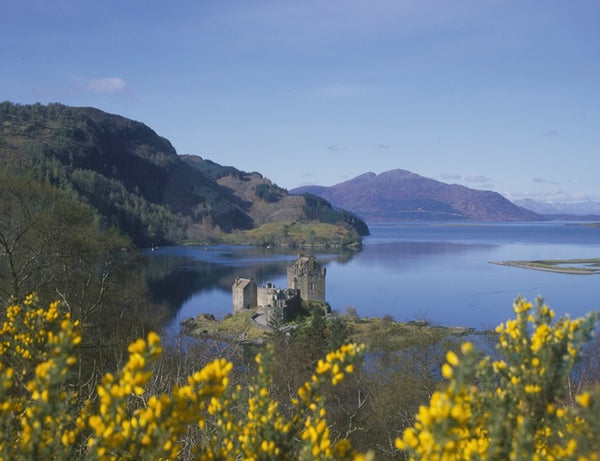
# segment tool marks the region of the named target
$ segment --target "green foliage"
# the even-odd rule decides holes
[[[278,201],[281,197],[281,193],[277,187],[271,184],[264,183],[256,185],[255,189],[255,193],[257,197],[258,197],[266,202],[273,203]]]
[[[185,164],[177,155],[171,144],[143,124],[88,108],[72,108],[58,104],[25,106],[2,103],[0,107],[0,165],[3,170],[36,182],[45,182],[69,192],[79,199],[95,208],[108,226],[116,226],[141,246],[178,242],[199,234],[210,234],[210,230],[218,226],[223,231],[251,227],[251,220],[238,206],[235,198],[209,178]]]
[[[237,169],[231,166],[224,166],[210,160],[191,155],[185,155],[181,157],[186,163],[215,181],[225,176],[234,176],[240,179],[248,173]]]
[[[102,459],[200,459],[365,460],[364,456],[354,451],[347,439],[332,440],[328,425],[323,389],[338,386],[354,369],[354,364],[360,357],[363,348],[352,344],[343,346],[320,360],[309,381],[303,383],[290,403],[293,412],[286,416],[270,394],[272,383],[272,354],[268,352],[256,357],[257,372],[244,387],[229,385],[233,364],[224,359],[217,359],[194,370],[180,383],[163,392],[153,392],[151,388],[155,376],[151,367],[163,354],[159,336],[152,332],[129,345],[127,363],[114,373],[104,373],[93,395],[81,394],[83,389],[69,386],[69,375],[77,363],[74,353],[81,341],[77,323],[54,302],[47,309],[39,305],[32,295],[21,304],[8,306],[6,320],[0,324],[0,433],[0,458],[5,459]],[[198,440],[192,437],[199,432],[203,435]]]
[[[325,247],[354,248],[360,246],[360,238],[353,229],[346,226],[316,222],[303,223],[295,222],[279,222],[265,224],[257,228],[231,234],[225,240],[233,244],[276,245],[295,247]]]
[[[335,244],[349,245],[361,240],[355,234],[368,235],[368,229],[364,223],[349,213],[333,210],[328,203],[312,197],[304,208],[307,216],[302,216],[297,201],[288,199],[287,191],[271,183],[257,184],[253,193],[246,195],[230,188],[220,186],[217,180],[229,175],[244,184],[251,180],[247,173],[193,156],[179,157],[169,142],[141,123],[90,108],[74,108],[58,104],[22,106],[5,102],[0,105],[0,168],[10,174],[26,178],[31,181],[48,183],[68,193],[97,210],[106,226],[116,226],[139,246],[163,245],[188,241],[218,241],[223,233],[254,228],[254,219],[261,223],[284,216],[300,220],[316,220],[344,227],[351,232],[335,237]],[[258,202],[263,206],[252,207],[253,202]],[[263,178],[258,174],[252,174],[253,178]]]
[[[368,226],[359,218],[347,211],[343,210],[334,210],[331,204],[324,199],[312,194],[307,193],[302,195],[304,196],[306,202],[304,210],[309,219],[313,219],[332,224],[339,223],[345,223],[350,226],[358,232],[358,234],[364,236],[369,234]]]
[[[273,330],[273,331],[278,332],[284,327],[286,323],[284,315],[284,308],[279,304],[277,304],[269,310],[269,315],[267,319],[267,326]]]
[[[252,364],[240,353],[237,365],[229,360],[192,356],[184,361],[169,348],[164,358],[157,334],[152,333],[130,344],[122,366],[102,376],[91,389],[76,379],[78,349],[86,344],[78,324],[58,301],[42,307],[33,296],[27,296],[21,303],[8,305],[0,329],[0,455],[4,459],[227,459],[231,457],[266,459],[363,459],[362,451],[377,459],[403,459],[402,449],[413,459],[535,459],[598,460],[600,424],[600,386],[589,381],[590,388],[573,393],[572,368],[582,354],[582,346],[592,333],[597,316],[572,320],[567,317],[554,322],[552,310],[541,304],[533,312],[531,304],[519,300],[515,307],[516,318],[498,327],[498,356],[485,357],[468,342],[461,345],[460,353],[440,351],[432,355],[430,338],[417,338],[418,326],[411,341],[394,350],[370,350],[363,365],[356,361],[364,348],[351,345],[330,349],[329,336],[340,327],[339,318],[326,317],[315,311],[307,325],[291,335],[277,335]],[[441,368],[445,382],[431,376],[440,354],[446,358]],[[372,335],[393,327],[395,322],[382,320]],[[353,330],[347,323],[342,330],[352,337]],[[208,350],[215,346],[199,342],[200,347]]]
[[[97,373],[99,367],[116,366],[129,341],[141,334],[148,328],[157,328],[163,320],[163,312],[149,301],[144,284],[139,274],[138,255],[129,241],[113,229],[102,230],[91,208],[80,203],[53,187],[0,174],[0,300],[5,304],[20,299],[26,294],[34,291],[44,298],[60,297],[72,316],[82,324],[86,348],[82,349],[82,356],[80,379],[85,380]]]
[[[597,312],[585,318],[571,320],[567,315],[554,323],[554,312],[539,300],[535,311],[531,303],[518,299],[513,307],[517,318],[497,327],[499,338],[497,358],[482,357],[469,342],[462,345],[460,356],[454,352],[448,352],[441,374],[449,381],[446,388],[433,393],[429,406],[421,406],[414,427],[408,428],[396,442],[397,447],[407,451],[411,459],[466,460],[544,459],[579,460],[596,459],[600,451],[598,418],[589,411],[600,394],[585,392],[575,397],[575,402],[568,402],[570,377],[576,362],[581,356],[583,345],[592,335],[598,317]]]
[[[82,262],[91,257],[95,259],[98,239],[103,240],[103,236],[98,232],[94,216],[90,209],[78,203],[51,187],[14,178],[0,174],[0,267],[0,299],[6,302],[10,299],[18,299],[26,293],[34,291],[43,292],[47,289],[51,292],[58,290],[62,292],[69,288],[64,285],[74,277],[74,270],[83,266]]]
[[[341,316],[334,315],[328,318],[328,323],[326,339],[327,341],[327,350],[333,350],[337,349],[349,341],[350,333],[347,321]]]

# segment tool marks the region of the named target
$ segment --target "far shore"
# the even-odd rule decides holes
[[[591,259],[552,260],[524,261],[490,261],[491,264],[503,265],[508,266],[559,273],[579,275],[590,275],[598,273],[600,270],[600,259],[596,258]],[[578,266],[571,266],[568,264],[575,264]]]

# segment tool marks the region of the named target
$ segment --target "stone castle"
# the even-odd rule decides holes
[[[245,309],[262,308],[268,321],[276,313],[281,316],[283,321],[291,319],[300,307],[302,301],[314,301],[325,303],[325,286],[326,268],[320,265],[312,254],[308,256],[301,256],[291,265],[287,269],[287,288],[283,289],[276,287],[269,283],[265,286],[259,286],[250,278],[237,277],[233,283],[232,290],[233,312],[237,313]]]

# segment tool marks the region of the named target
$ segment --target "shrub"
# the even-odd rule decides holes
[[[232,363],[219,358],[189,375],[185,381],[165,392],[152,392],[152,364],[162,353],[159,336],[153,332],[129,345],[127,364],[116,373],[105,373],[93,396],[75,387],[76,354],[81,338],[78,326],[57,302],[42,308],[32,294],[21,303],[7,307],[0,330],[0,459],[282,459],[331,460],[364,459],[370,457],[356,452],[347,438],[333,439],[325,403],[328,388],[337,386],[354,367],[364,348],[353,344],[345,345],[318,360],[313,374],[300,388],[290,403],[291,412],[283,411],[271,394],[273,353],[268,349],[256,357],[257,370],[245,387],[228,384]],[[569,386],[570,375],[586,340],[591,336],[598,315],[572,320],[568,316],[553,322],[554,313],[540,302],[534,310],[532,304],[520,299],[514,304],[516,318],[498,326],[497,357],[482,357],[470,343],[464,343],[458,352],[448,352],[442,370],[444,386],[432,394],[429,405],[420,407],[415,422],[394,444],[411,459],[464,460],[546,459],[585,460],[600,459],[600,393],[596,387],[571,397]]]
[[[572,320],[567,316],[553,323],[554,312],[539,300],[535,310],[531,303],[518,299],[513,307],[517,319],[508,321],[495,329],[499,335],[497,360],[487,357],[481,358],[470,343],[464,343],[459,354],[448,352],[441,374],[449,380],[446,388],[432,394],[429,406],[422,406],[416,416],[416,423],[395,441],[397,448],[405,450],[412,459],[463,460],[550,459],[571,460],[599,459],[600,447],[598,416],[598,392],[593,398],[588,391],[575,397],[576,404],[570,404],[568,390],[569,378],[575,362],[580,358],[583,344],[592,334],[598,316],[594,313],[583,319]]]
[[[188,432],[195,427],[205,433],[204,442],[192,447],[188,455],[194,459],[364,459],[362,455],[354,452],[347,440],[331,441],[321,390],[326,385],[336,386],[353,368],[353,362],[361,355],[362,347],[350,344],[343,346],[320,361],[313,376],[298,390],[298,398],[292,402],[295,412],[285,419],[269,394],[271,375],[269,353],[257,356],[258,371],[247,390],[240,387],[233,389],[227,383],[232,364],[224,359],[218,359],[187,377],[187,383],[172,388],[169,393],[152,394],[148,389],[152,377],[151,364],[161,353],[160,339],[155,332],[130,344],[128,362],[119,372],[104,374],[95,396],[86,399],[69,389],[69,374],[76,362],[73,352],[81,339],[76,322],[55,303],[46,308],[38,307],[34,296],[29,296],[23,304],[8,307],[0,332],[0,425],[0,458],[6,459],[175,459],[181,455]]]

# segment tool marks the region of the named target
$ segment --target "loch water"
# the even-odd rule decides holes
[[[436,325],[465,326],[480,329],[492,328],[512,317],[512,303],[518,295],[533,301],[540,295],[560,315],[581,316],[592,310],[600,310],[600,274],[580,275],[542,271],[490,264],[495,261],[591,258],[600,258],[600,228],[570,222],[511,223],[399,223],[370,225],[371,235],[364,239],[362,251],[354,253],[337,253],[331,250],[313,252],[327,269],[326,298],[333,310],[343,313],[348,306],[354,308],[361,317],[388,315],[399,321],[426,320]],[[166,304],[172,314],[168,327],[175,332],[183,319],[208,312],[220,319],[232,310],[231,287],[236,276],[252,277],[259,285],[270,282],[279,287],[286,286],[286,268],[298,257],[298,250],[241,246],[216,245],[212,246],[174,246],[145,251],[144,275],[154,299]]]

